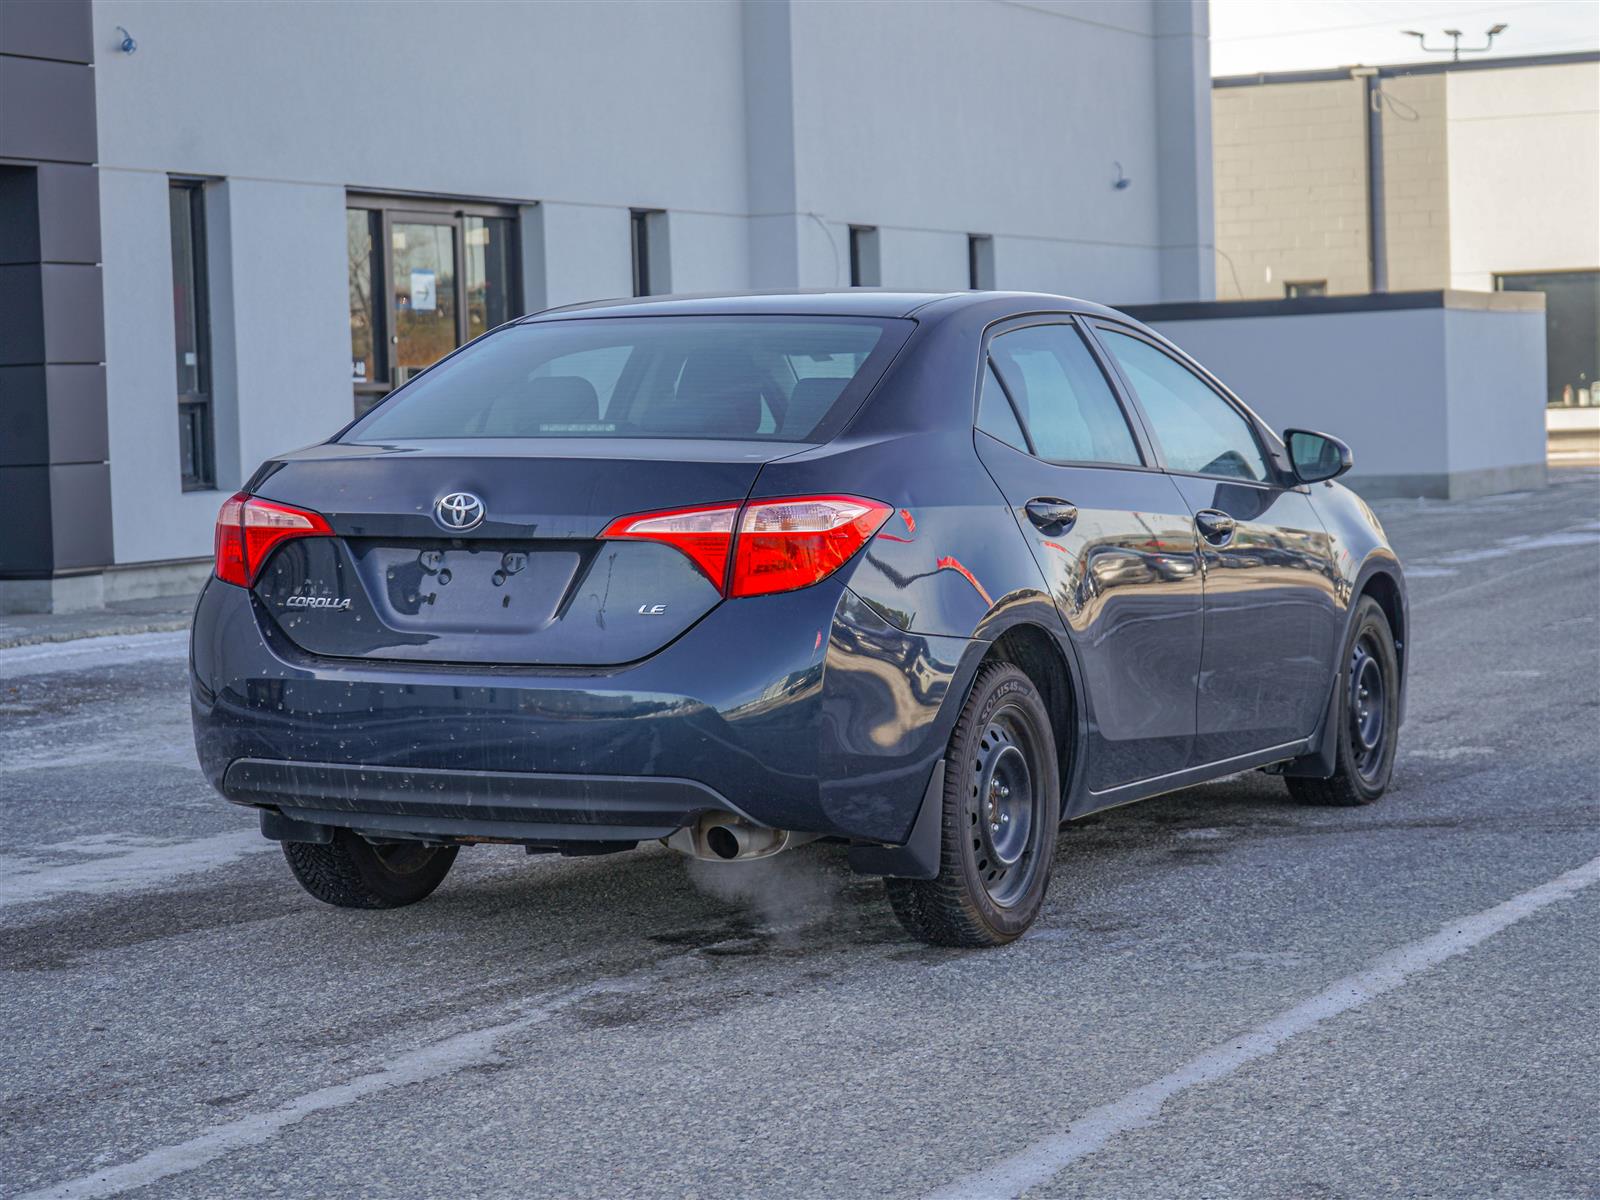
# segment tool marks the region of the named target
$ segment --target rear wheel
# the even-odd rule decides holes
[[[295,877],[306,891],[324,902],[341,907],[375,909],[399,907],[423,900],[437,888],[452,866],[459,849],[455,846],[434,847],[418,842],[400,842],[375,845],[349,830],[337,829],[330,844],[284,842],[281,847]]]
[[[1060,816],[1059,770],[1049,714],[1036,688],[1025,673],[1010,663],[993,663],[981,668],[947,750],[939,876],[931,880],[885,879],[892,908],[909,933],[935,945],[976,947],[1002,945],[1017,938],[1032,924],[1040,909],[1051,871]]]
[[[1373,803],[1384,794],[1392,774],[1398,734],[1398,660],[1390,627],[1381,608],[1371,597],[1362,597],[1341,672],[1341,702],[1336,714],[1340,720],[1334,775],[1325,779],[1285,776],[1285,782],[1292,797],[1303,804],[1357,806]]]

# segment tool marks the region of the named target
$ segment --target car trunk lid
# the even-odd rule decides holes
[[[326,518],[335,536],[298,538],[277,546],[252,587],[270,620],[302,651],[330,657],[447,663],[608,667],[644,658],[674,640],[721,601],[721,590],[684,553],[660,543],[599,539],[599,533],[617,517],[640,512],[744,500],[763,463],[805,449],[801,445],[682,439],[564,439],[555,455],[548,439],[471,439],[381,445],[325,444],[268,463],[247,487],[251,494],[316,511]],[[482,519],[468,529],[451,528],[439,502],[459,493],[482,501]]]

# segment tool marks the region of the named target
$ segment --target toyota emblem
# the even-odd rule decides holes
[[[486,517],[486,507],[478,496],[468,492],[456,492],[444,496],[435,504],[435,518],[441,526],[452,531],[464,531],[477,527]]]

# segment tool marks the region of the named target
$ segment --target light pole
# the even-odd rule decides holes
[[[1401,31],[1403,35],[1417,38],[1421,49],[1428,53],[1451,53],[1452,61],[1459,62],[1463,52],[1470,53],[1486,52],[1491,48],[1495,37],[1508,28],[1506,23],[1498,23],[1486,30],[1486,41],[1482,46],[1461,47],[1462,32],[1457,29],[1447,29],[1442,31],[1444,35],[1452,39],[1451,47],[1428,46],[1425,33],[1412,30]]]

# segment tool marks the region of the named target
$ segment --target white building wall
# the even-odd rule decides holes
[[[1600,62],[1450,73],[1448,77],[1448,141],[1451,286],[1467,289],[1492,290],[1494,274],[1600,268]]]
[[[687,292],[848,284],[848,225],[878,226],[882,284],[935,291],[967,287],[967,234],[993,236],[996,286],[1073,293],[1118,303],[1191,298],[1207,293],[1209,215],[1189,202],[1209,117],[1204,1],[1086,0],[1082,3],[846,4],[689,0],[679,3],[306,4],[264,0],[179,5],[153,0],[95,0],[95,22],[115,552],[119,564],[205,555],[216,506],[265,456],[324,438],[351,417],[344,194],[410,192],[500,201],[520,209],[524,298],[529,309],[630,292],[629,209],[663,209],[672,289]],[[167,189],[169,174],[206,177],[218,490],[184,495],[179,489]],[[121,25],[138,39],[135,55],[118,53]],[[1114,190],[1117,162],[1133,185]]]

